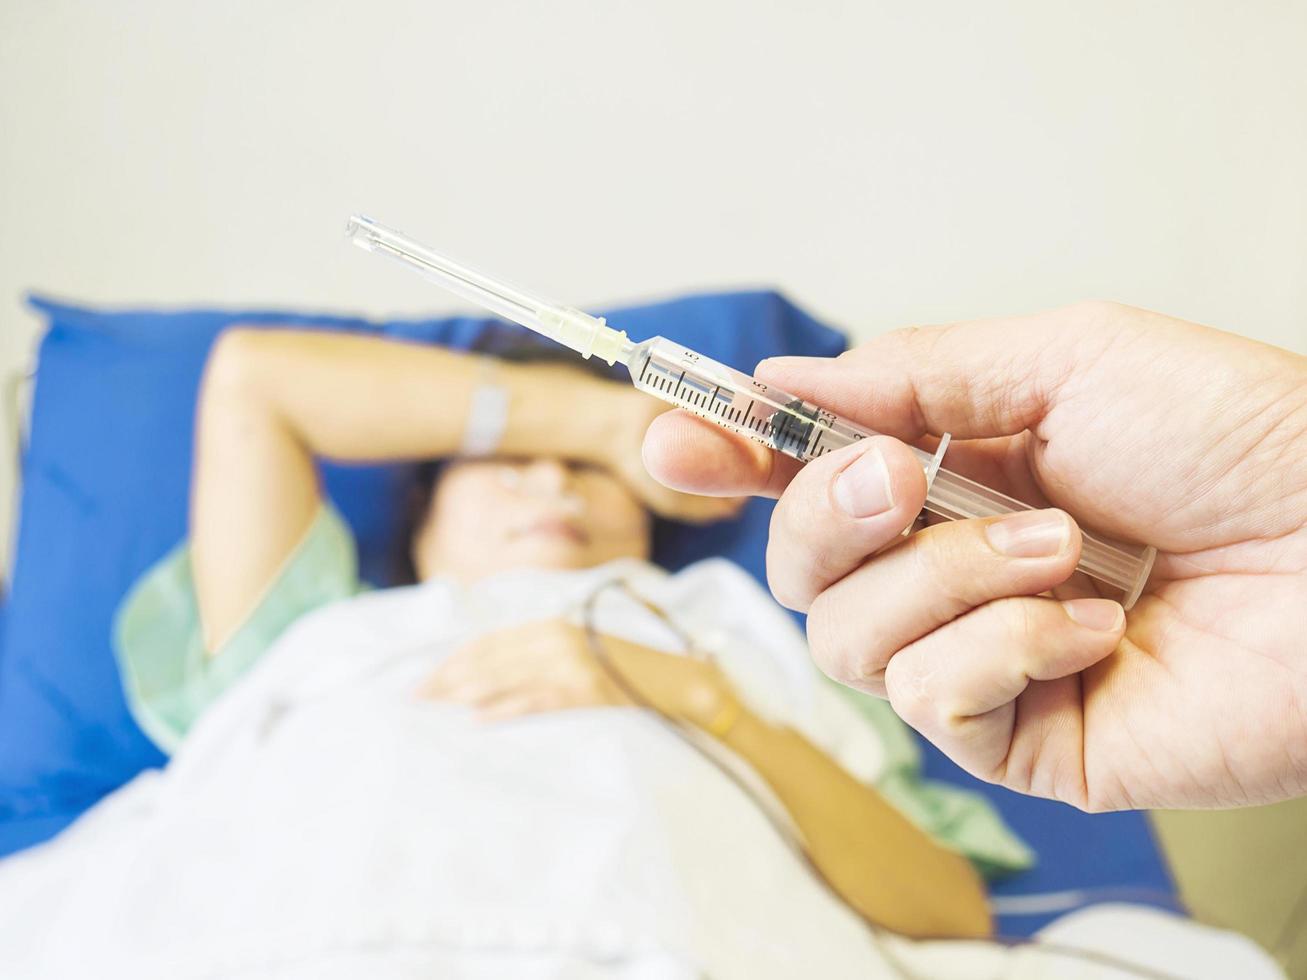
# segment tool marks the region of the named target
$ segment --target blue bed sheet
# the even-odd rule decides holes
[[[1110,900],[1131,901],[1180,911],[1181,907],[1166,860],[1154,836],[1147,814],[1140,811],[1088,814],[1062,803],[1029,797],[981,781],[963,771],[934,746],[922,740],[924,775],[983,793],[995,805],[1008,825],[1037,852],[1038,862],[1031,868],[991,883],[991,892],[997,896],[1044,895],[1074,891],[1083,892],[1087,903]],[[998,927],[1001,934],[1026,937],[1061,913],[1038,912],[999,915]]]

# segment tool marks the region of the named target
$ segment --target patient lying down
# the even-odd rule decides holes
[[[640,394],[564,364],[484,361],[442,350],[348,335],[252,330],[228,332],[210,355],[199,407],[189,543],[150,573],[125,604],[117,640],[125,684],[138,721],[173,758],[104,801],[55,842],[0,865],[0,963],[22,975],[313,977],[887,977],[914,960],[927,976],[1041,975],[1037,965],[990,944],[915,944],[887,935],[985,938],[991,929],[983,887],[968,861],[917,830],[869,786],[882,763],[882,745],[853,709],[811,669],[796,626],[744,572],[718,559],[669,575],[649,563],[652,514],[697,522],[730,516],[735,502],[680,496],[651,482],[639,461],[640,436],[659,406]],[[346,528],[320,496],[316,460],[447,459],[415,498],[402,564],[414,585],[361,592]],[[459,457],[468,438],[494,454]]]

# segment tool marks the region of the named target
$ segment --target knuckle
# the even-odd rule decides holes
[[[792,533],[809,532],[813,529],[815,515],[839,514],[831,497],[831,487],[836,476],[865,450],[862,442],[839,450],[814,460],[806,465],[796,473],[779,500],[773,516],[781,526]]]
[[[1038,638],[1045,631],[1041,628],[1043,603],[1022,597],[1011,597],[995,601],[994,606],[1006,638],[1016,641],[1025,647]]]
[[[797,546],[794,537],[785,532],[774,511],[766,552],[765,560],[768,583],[774,596],[784,607],[803,612],[809,605],[816,590],[814,586],[815,578],[810,562],[812,554],[804,545]]]
[[[857,634],[851,624],[851,618],[842,612],[843,604],[836,593],[828,590],[817,595],[808,610],[807,631],[810,650],[814,661],[823,672],[837,682],[851,686],[879,690],[883,682],[883,670],[872,645]]]
[[[944,735],[955,738],[963,735],[976,716],[965,700],[959,697],[946,697],[932,701],[931,711],[936,729]]]
[[[927,681],[907,656],[900,655],[891,658],[884,671],[884,679],[887,695],[896,712],[902,719],[915,727],[920,727],[932,721],[935,710]]]
[[[1027,677],[1032,677],[1039,673],[1045,639],[1053,628],[1046,618],[1047,600],[1024,597],[1012,597],[994,601],[990,605],[997,625],[993,632],[998,634],[997,642],[1002,643],[1011,653],[1012,668],[1019,671]]]
[[[768,546],[766,562],[768,581],[774,596],[779,603],[790,609],[811,614],[812,609],[823,589],[847,573],[847,569],[837,568],[827,559],[822,558],[819,552],[805,550],[798,555],[783,556]]]
[[[802,611],[820,589],[848,574],[854,562],[849,558],[847,535],[841,519],[823,520],[820,516],[834,513],[829,497],[829,479],[816,479],[820,474],[806,472],[817,464],[810,464],[794,480],[780,499],[771,516],[766,557],[768,579],[777,600],[789,608]]]
[[[964,736],[976,715],[976,707],[970,692],[949,673],[938,668],[938,660],[926,651],[909,646],[892,658],[885,669],[885,683],[890,700],[898,714],[915,727],[929,729],[932,734],[953,737]]]
[[[928,328],[918,325],[908,325],[893,329],[884,335],[884,339],[887,344],[900,348],[910,348],[917,343],[927,334]]]
[[[967,526],[971,522],[952,522],[927,528],[914,535],[912,545],[913,572],[923,587],[923,594],[932,596],[937,608],[936,615],[941,618],[950,618],[973,604],[977,579],[973,572],[976,565],[976,530]]]
[[[818,594],[808,610],[806,628],[809,650],[814,661],[832,680],[843,681],[844,639],[837,624],[837,618],[833,615],[831,595],[829,591]]]

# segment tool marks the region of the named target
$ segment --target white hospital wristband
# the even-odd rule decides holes
[[[510,393],[507,387],[494,383],[494,362],[488,358],[483,366],[481,381],[473,391],[468,408],[468,416],[459,451],[462,456],[488,456],[496,452],[501,443],[507,426],[510,402]]]

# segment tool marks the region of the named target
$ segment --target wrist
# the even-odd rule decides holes
[[[720,740],[725,739],[740,721],[745,712],[744,703],[713,676],[704,676],[696,672],[681,688],[681,696],[674,712],[677,716]]]
[[[735,732],[743,717],[744,711],[742,703],[734,698],[727,698],[722,701],[714,715],[708,716],[697,726],[718,740],[725,742]]]
[[[504,365],[501,379],[509,394],[508,416],[501,446],[503,454],[521,456],[545,456],[596,461],[612,437],[612,411],[605,403],[609,383],[590,378],[569,367],[533,365]]]
[[[620,449],[637,443],[644,433],[637,415],[648,397],[634,389],[608,381],[596,379],[588,381],[588,386],[577,394],[582,405],[573,421],[573,439],[576,444],[576,457],[593,464],[612,466],[620,456]]]
[[[496,360],[492,358],[481,358],[476,382],[468,401],[468,408],[458,453],[462,457],[481,457],[492,456],[502,448],[509,421],[508,417],[511,401],[511,391],[504,383]]]
[[[692,657],[655,651],[627,641],[608,637],[606,648],[614,666],[644,702],[666,716],[692,725],[721,739],[748,712],[718,669],[710,663]]]

